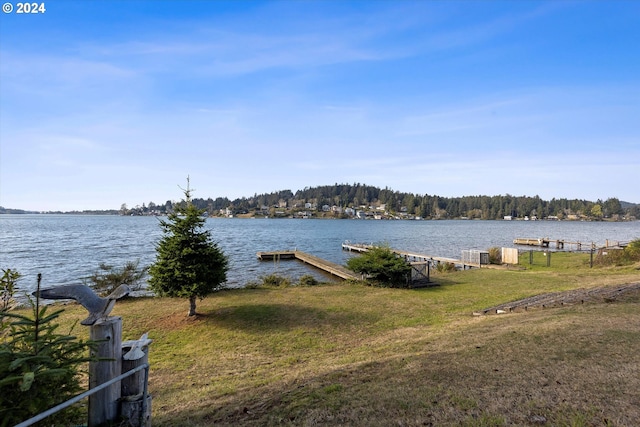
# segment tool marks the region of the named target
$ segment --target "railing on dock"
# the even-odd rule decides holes
[[[562,239],[551,239],[547,237],[543,238],[517,238],[513,240],[514,245],[531,246],[536,246],[550,248],[552,244],[557,249],[565,249],[565,245],[571,250],[574,246],[576,251],[587,250],[604,249],[619,248],[623,248],[629,244],[629,242],[614,241],[606,240],[604,246],[599,247],[593,242],[586,243],[577,241],[573,242]]]
[[[473,263],[457,259],[445,257],[441,257],[400,250],[392,248],[390,250],[399,255],[404,257],[407,261],[412,260],[416,261],[429,262],[433,264],[440,263],[449,263],[460,266],[464,269],[467,267],[480,267],[480,263]],[[365,252],[375,246],[375,245],[346,242],[341,245],[343,250],[359,252]]]

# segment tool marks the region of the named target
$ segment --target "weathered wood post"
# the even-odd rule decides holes
[[[120,375],[121,369],[122,317],[106,317],[95,322],[90,328],[90,340],[97,341],[97,347],[91,354],[103,360],[89,362],[89,389],[94,388]],[[119,401],[121,394],[120,385],[116,383],[104,389],[89,396],[89,406],[88,427],[100,427],[109,425],[117,420],[119,416]]]
[[[121,385],[121,417],[127,420],[128,426],[135,427],[151,427],[151,396],[147,394],[148,373],[148,369],[138,372],[122,380]],[[122,371],[125,373],[138,367],[148,364],[148,356],[149,346],[152,342],[145,333],[139,340],[126,341],[122,343]]]
[[[95,388],[119,376],[121,372],[122,317],[108,317],[117,299],[124,297],[131,291],[125,284],[119,286],[110,294],[105,297],[99,297],[89,286],[82,284],[60,286],[36,291],[40,298],[49,299],[74,299],[88,311],[88,317],[79,323],[90,327],[89,338],[96,343],[96,347],[91,350],[91,355],[97,359],[89,363],[89,389]],[[88,426],[93,427],[111,426],[119,417],[120,384],[115,383],[89,396],[89,403]]]

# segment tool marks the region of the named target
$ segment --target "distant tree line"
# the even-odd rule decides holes
[[[453,219],[458,218],[481,219],[503,219],[506,215],[515,218],[534,217],[541,218],[576,219],[580,218],[599,219],[609,218],[618,219],[629,219],[640,218],[640,205],[623,202],[616,198],[592,201],[567,198],[544,200],[537,196],[514,196],[510,195],[486,196],[443,197],[435,195],[406,193],[359,183],[349,184],[337,184],[305,188],[294,193],[290,190],[284,190],[231,200],[225,197],[211,198],[195,198],[191,201],[196,208],[205,210],[211,215],[217,215],[222,210],[227,210],[235,214],[249,214],[253,212],[267,212],[275,208],[291,211],[307,209],[310,203],[319,210],[322,206],[338,206],[342,208],[373,209],[384,206],[384,210],[392,214],[402,213],[427,219]],[[166,214],[175,209],[171,200],[159,205],[152,202],[129,209],[124,204],[120,211],[125,214],[147,214],[151,213]]]

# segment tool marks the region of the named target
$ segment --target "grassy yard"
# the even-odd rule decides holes
[[[629,294],[622,300],[605,304],[588,304],[496,316],[472,316],[473,311],[541,293],[640,282],[639,266],[589,269],[587,255],[554,253],[549,268],[541,259],[529,266],[527,253],[521,262],[526,269],[477,269],[433,276],[438,286],[414,290],[377,288],[345,283],[275,289],[249,289],[222,291],[199,302],[197,318],[187,318],[188,300],[161,298],[130,299],[118,302],[113,314],[124,317],[123,339],[137,338],[146,331],[153,340],[150,355],[154,426],[261,425],[473,426],[528,425],[581,426],[596,425],[633,426],[640,422],[640,294]],[[64,324],[83,318],[79,306],[70,304],[62,317]]]

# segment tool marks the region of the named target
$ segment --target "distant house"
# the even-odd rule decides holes
[[[345,207],[344,213],[350,216],[354,216],[355,214],[355,210],[353,208],[347,207],[346,209]]]
[[[311,212],[307,211],[296,212],[296,217],[301,218],[307,219],[312,217],[313,215]]]
[[[512,220],[512,216],[510,215],[505,215],[503,219],[508,221]]]
[[[365,219],[366,217],[366,212],[361,210],[360,210],[356,212],[356,217],[360,219]]]
[[[322,211],[325,212],[329,212],[331,209],[332,208],[328,205],[323,205],[322,207]]]

